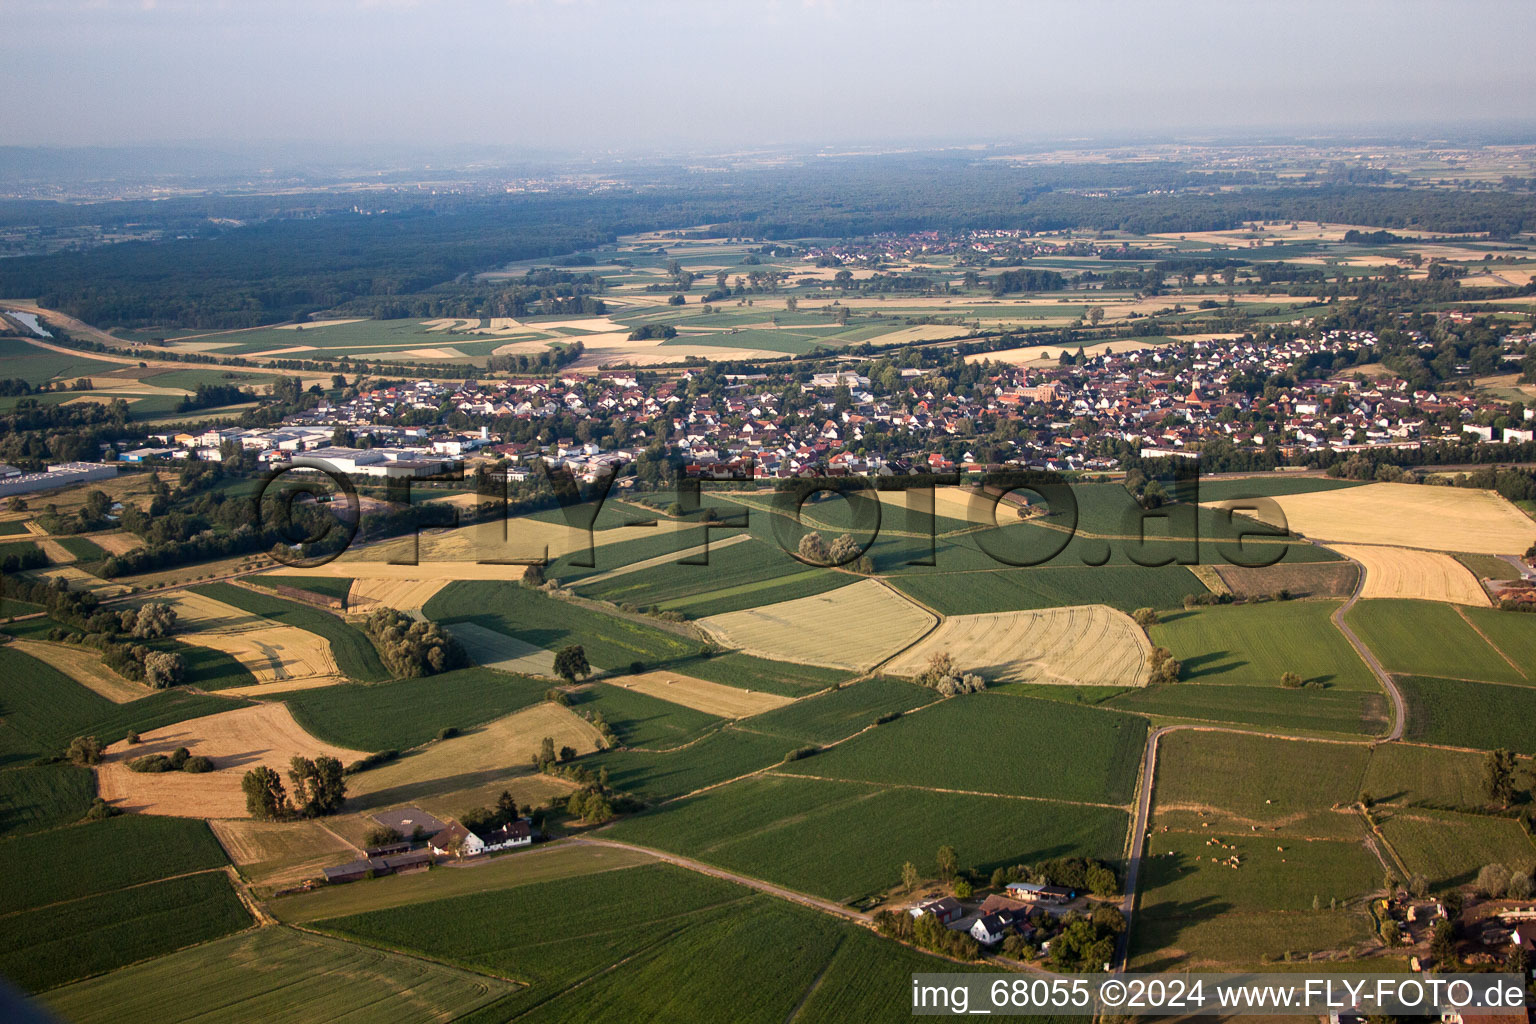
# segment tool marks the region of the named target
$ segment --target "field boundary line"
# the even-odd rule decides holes
[[[1529,679],[1530,677],[1521,666],[1511,658],[1474,622],[1466,615],[1464,609],[1459,605],[1454,605],[1456,612],[1479,636],[1487,644],[1524,678]]]
[[[231,865],[227,865],[196,870],[144,881],[45,904],[0,913],[0,921],[20,915],[40,910],[45,910],[81,902],[86,900],[161,883],[211,873],[224,873]]]
[[[1064,798],[1001,793],[901,783],[876,782],[868,780],[851,779],[799,773],[779,770],[780,766],[764,770],[764,774],[787,778],[799,778],[827,782],[872,786],[882,789],[901,789],[958,795],[963,795],[1071,805],[1123,811],[1129,814],[1132,804],[1119,805],[1086,801],[1071,800]]]

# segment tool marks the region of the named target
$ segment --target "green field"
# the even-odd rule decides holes
[[[88,538],[83,536],[62,536],[54,539],[80,562],[92,562],[103,561],[108,557],[108,553]]]
[[[909,571],[891,580],[898,589],[945,615],[975,614],[1005,610],[1069,606],[1085,604],[1105,604],[1128,612],[1140,607],[1177,608],[1187,595],[1205,593],[1207,588],[1183,566],[1174,565],[1151,568],[1131,565],[1075,566],[1049,565],[1029,568],[944,572]]]
[[[1520,823],[1512,818],[1457,814],[1450,812],[1393,809],[1379,814],[1381,832],[1412,874],[1423,874],[1435,888],[1468,884],[1474,880],[1479,869],[1487,864],[1498,863],[1524,871],[1536,867],[1536,847]]]
[[[195,717],[244,706],[250,702],[229,700],[179,689],[167,690],[120,705],[91,691],[42,662],[20,652],[0,647],[0,674],[7,682],[0,694],[0,768],[61,753],[75,735],[94,734],[105,744],[123,738],[130,730],[143,732]]]
[[[296,691],[283,696],[296,720],[308,731],[323,740],[354,749],[376,751],[391,749],[404,750],[432,740],[443,727],[464,729],[487,722],[541,701],[548,688],[548,682],[476,667],[448,672],[435,676],[370,685],[346,684]]]
[[[1367,746],[1278,739],[1247,734],[1182,730],[1165,734],[1159,742],[1154,798],[1155,823],[1160,826],[1246,833],[1254,823],[1267,830],[1278,827],[1282,834],[1337,838],[1358,836],[1364,827],[1360,818],[1347,809],[1357,798],[1369,755]],[[1331,810],[1337,804],[1346,808],[1342,812]]]
[[[423,611],[431,620],[449,623],[467,621],[513,636],[534,646],[555,650],[569,644],[581,644],[593,667],[624,671],[637,660],[649,668],[666,666],[697,652],[699,644],[675,633],[556,599],[515,583],[496,581],[457,581],[428,600]]]
[[[1453,679],[1471,679],[1493,682],[1527,684],[1533,682],[1475,631],[1453,606],[1434,602],[1392,599],[1361,601],[1347,614],[1347,621],[1391,673],[1409,673]]]
[[[785,772],[885,784],[950,789],[1121,805],[1129,804],[1146,733],[1146,720],[1131,715],[1005,694],[984,693],[953,698],[899,719],[813,757],[785,767]]]
[[[377,651],[366,634],[337,616],[317,608],[232,584],[219,582],[202,585],[192,590],[257,615],[314,633],[328,640],[339,670],[350,678],[363,682],[376,682],[390,678],[390,674],[380,660]]]
[[[304,577],[298,576],[269,576],[259,574],[243,578],[245,582],[266,588],[288,587],[346,601],[353,582],[352,578],[327,576]]]
[[[186,1024],[215,1020],[279,1020],[287,1024],[334,1024],[356,1020],[371,1007],[387,1006],[389,1020],[395,1024],[423,1024],[455,1018],[512,992],[514,986],[494,978],[423,960],[282,927],[268,927],[221,939],[53,991],[46,998],[47,1006],[75,1024]]]
[[[1183,681],[1206,684],[1280,685],[1281,674],[1289,671],[1325,688],[1379,692],[1381,685],[1329,618],[1341,603],[1333,601],[1295,601],[1209,607],[1163,614],[1161,623],[1148,630],[1154,643],[1168,648],[1183,663]]]
[[[125,815],[100,821],[0,840],[0,907],[14,910],[81,898],[175,875],[224,866],[227,858],[205,821],[157,816]]]
[[[903,712],[938,699],[934,691],[895,678],[875,677],[846,685],[837,689],[745,720],[739,728],[783,738],[789,744],[826,744],[850,736],[875,723],[884,714]]]
[[[606,751],[584,760],[595,771],[599,766],[609,768],[612,788],[640,796],[650,801],[670,799],[777,764],[798,745],[777,737],[728,726],[681,749],[673,751]]]
[[[24,989],[35,992],[218,937],[248,926],[252,920],[223,872],[211,871],[162,881],[8,915],[0,942],[0,974]]]
[[[962,865],[989,872],[996,867],[1068,855],[1091,856],[1112,862],[1120,860],[1128,817],[1122,810],[1045,801],[979,796],[772,774],[741,781],[622,821],[604,832],[616,838],[681,854],[838,901],[853,901],[897,884],[906,860],[928,872],[939,845],[954,845]]]
[[[95,794],[94,776],[88,769],[70,765],[50,765],[34,767],[19,767],[0,770],[0,837],[41,830],[78,821],[90,807]]]
[[[1515,664],[1528,682],[1536,686],[1536,615],[1488,608],[1465,608],[1465,615],[1493,646]]]
[[[1482,777],[1483,754],[1403,743],[1378,744],[1372,750],[1361,790],[1379,804],[1383,803],[1445,809],[1486,810],[1490,805]]]
[[[277,379],[277,375],[269,373],[254,373],[222,368],[209,368],[166,369],[141,377],[145,383],[160,387],[180,388],[194,393],[199,385],[235,385],[240,387],[257,389]]]
[[[675,667],[679,672],[699,678],[753,690],[761,690],[784,696],[797,697],[825,689],[849,677],[845,670],[769,660],[738,652],[730,652],[678,663]]]
[[[1197,686],[1174,684],[1133,689],[1109,698],[1105,706],[1172,719],[1225,722],[1271,730],[1352,735],[1374,735],[1387,731],[1387,702],[1384,695],[1345,690],[1288,689],[1274,686]]]
[[[9,536],[23,536],[28,534],[25,521],[20,519],[14,520],[0,521],[0,537]]]
[[[573,705],[579,712],[599,712],[614,729],[621,743],[627,747],[656,748],[674,747],[687,742],[723,724],[724,720],[720,717],[623,688],[622,682],[611,684],[596,682],[574,696]]]
[[[1199,483],[1199,501],[1207,502],[1257,497],[1269,497],[1334,490],[1360,486],[1360,482],[1324,477],[1305,477],[1287,474],[1271,474],[1273,475],[1235,478],[1202,477]]]
[[[1397,680],[1407,705],[1407,725],[1405,738],[1434,744],[1481,749],[1507,748],[1521,753],[1536,747],[1536,689],[1520,687],[1421,676],[1402,676]]]
[[[107,362],[91,358],[86,354],[63,353],[37,347],[20,338],[0,337],[0,358],[5,368],[4,372],[7,377],[20,378],[35,386],[57,378],[68,378],[94,374],[106,374],[123,369],[123,364]]]

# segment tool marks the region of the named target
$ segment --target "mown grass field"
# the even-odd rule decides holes
[[[329,643],[338,668],[349,678],[363,682],[377,682],[391,677],[366,634],[339,617],[322,610],[270,594],[231,584],[219,582],[192,588],[196,592],[277,622],[307,630],[326,639]]]
[[[191,718],[248,705],[246,701],[233,701],[177,689],[163,691],[119,705],[87,689],[41,661],[19,652],[0,647],[0,675],[7,683],[0,691],[0,767],[26,763],[39,757],[60,754],[75,735],[95,734],[104,744],[123,738],[130,730],[143,732]]]
[[[1128,815],[1119,810],[1054,802],[936,792],[866,783],[802,778],[774,773],[735,783],[620,822],[605,832],[616,838],[674,852],[834,900],[853,901],[899,883],[902,864],[908,860],[928,872],[939,845],[954,845],[962,865],[989,871],[996,867],[1067,855],[1086,855],[1117,862],[1123,847]],[[812,765],[814,758],[794,765]]]
[[[1376,735],[1387,731],[1387,703],[1384,695],[1344,690],[1287,689],[1274,686],[1190,686],[1181,683],[1130,690],[1110,698],[1105,704],[1112,708],[1174,719],[1232,723],[1270,730],[1349,735]]]
[[[677,634],[625,618],[608,615],[577,604],[552,598],[516,583],[493,581],[456,581],[428,600],[423,611],[430,620],[445,622],[467,621],[507,634],[532,645],[553,651],[570,644],[581,644],[592,666],[614,670],[626,670],[636,660],[651,668],[669,665],[697,652],[700,645]]]
[[[1162,915],[1157,908],[1197,907],[1203,910],[1201,916],[1224,912],[1265,911],[1299,912],[1312,909],[1314,895],[1323,908],[1333,899],[1344,902],[1380,887],[1384,869],[1360,839],[1291,841],[1268,834],[1223,832],[1211,830],[1156,832],[1148,842],[1139,911],[1154,920]],[[1235,869],[1224,862],[1235,853],[1241,863]],[[1211,839],[1225,843],[1224,848],[1211,844]]]
[[[95,781],[89,769],[70,765],[49,765],[36,767],[18,767],[0,770],[0,837],[36,831],[78,821],[89,808],[95,793]]]
[[[1166,647],[1183,663],[1183,682],[1280,686],[1283,672],[1296,672],[1305,681],[1325,688],[1379,692],[1381,685],[1328,617],[1339,607],[1339,601],[1296,601],[1208,607],[1192,610],[1163,613],[1160,623],[1149,630],[1153,643]]]
[[[1379,744],[1372,750],[1362,786],[1362,793],[1370,795],[1374,802],[1414,806],[1483,810],[1488,808],[1489,801],[1482,777],[1483,755],[1470,751],[1461,751],[1403,743]],[[1529,758],[1521,758],[1523,767],[1530,764]]]
[[[1371,600],[1358,602],[1346,617],[1350,625],[1390,672],[1504,683],[1528,684],[1532,681],[1484,639],[1452,606],[1433,602],[1404,600]]]
[[[336,1024],[375,1009],[397,1024],[429,1024],[476,1010],[513,990],[514,985],[487,976],[352,943],[282,927],[269,927],[228,937],[50,992],[44,1002],[62,1017],[77,1024],[183,1024],[211,1020],[279,1020],[287,1024]]]
[[[0,933],[0,974],[24,989],[36,992],[233,932],[249,925],[252,921],[224,873],[213,870],[7,915]]]
[[[428,677],[368,685],[345,684],[291,692],[282,696],[296,719],[311,734],[335,745],[362,750],[408,749],[434,738],[440,729],[447,727],[463,729],[489,721],[541,701],[549,687],[548,682],[479,668],[468,668]]]
[[[1519,822],[1512,818],[1457,814],[1452,812],[1392,809],[1379,814],[1381,832],[1412,874],[1423,874],[1435,888],[1469,884],[1485,864],[1499,863],[1524,872],[1536,866],[1536,846]]]
[[[1146,730],[1145,719],[1113,712],[1004,694],[983,693],[953,698],[880,727],[825,752],[785,767],[786,772],[876,783],[927,787],[1114,804],[1129,804]]]
[[[1406,738],[1427,743],[1482,749],[1507,748],[1518,752],[1532,749],[1532,723],[1536,718],[1536,689],[1415,675],[1399,677],[1397,681],[1407,704]]]
[[[882,715],[906,711],[937,699],[936,692],[905,681],[886,677],[876,677],[846,685],[824,694],[804,699],[794,704],[758,715],[742,722],[739,728],[779,737],[792,744],[825,744],[850,736],[871,725]]]
[[[1174,731],[1160,738],[1154,794],[1154,823],[1161,826],[1246,832],[1256,823],[1267,832],[1276,826],[1287,836],[1356,837],[1363,831],[1361,819],[1352,813],[1331,811],[1334,805],[1350,806],[1357,798],[1369,755],[1366,746],[1290,740],[1226,732]]]

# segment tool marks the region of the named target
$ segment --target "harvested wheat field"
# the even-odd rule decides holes
[[[205,596],[185,591],[175,591],[156,597],[172,605],[178,616],[178,638],[184,642],[225,652],[235,658],[260,681],[269,681],[340,676],[329,643],[323,637],[296,627],[284,625]]]
[[[133,533],[124,532],[98,533],[88,536],[96,544],[111,555],[124,554],[145,545],[143,539]]]
[[[295,576],[302,577],[329,576],[349,578],[359,582],[364,580],[406,582],[470,580],[496,580],[515,581],[522,578],[525,566],[446,561],[429,561],[424,557],[418,565],[395,565],[380,561],[347,561],[339,559],[321,566],[277,568],[264,575],[271,577]]]
[[[50,567],[33,571],[31,575],[38,578],[52,580],[63,580],[67,588],[71,590],[93,592],[100,598],[114,597],[127,592],[130,588],[123,583],[106,581],[72,565]]]
[[[423,619],[422,608],[427,601],[451,581],[448,577],[427,580],[356,579],[348,592],[347,604],[349,613],[366,614],[380,607],[388,607],[417,619]]]
[[[556,750],[569,745],[582,755],[600,748],[601,736],[594,727],[568,709],[545,701],[449,739],[436,741],[390,763],[348,777],[349,800],[363,807],[416,798],[418,791],[439,783],[458,790],[479,780],[480,776],[523,772],[540,751],[543,737],[552,737]]]
[[[606,681],[611,685],[625,688],[676,704],[725,718],[742,718],[768,711],[792,703],[794,699],[765,692],[748,690],[664,671],[653,671]]]
[[[241,873],[255,884],[276,887],[294,885],[309,879],[321,877],[322,868],[355,859],[362,852],[330,831],[319,822],[311,820],[278,823],[245,819],[241,820],[211,820],[209,825],[232,862],[240,867]]]
[[[139,745],[120,741],[109,746],[97,770],[98,792],[107,801],[128,812],[211,818],[243,818],[247,816],[241,784],[245,771],[264,764],[284,773],[292,756],[332,756],[346,763],[359,759],[365,753],[326,744],[302,730],[282,703],[265,703],[198,718],[143,733]],[[153,753],[170,754],[179,747],[186,747],[192,755],[210,757],[215,770],[205,773],[172,772],[143,774],[128,770],[125,760]]]
[[[948,653],[962,672],[974,672],[995,683],[1013,682],[1089,686],[1143,686],[1148,680],[1151,646],[1144,632],[1125,614],[1101,605],[1071,607],[955,616],[947,617],[937,630],[893,660],[885,669],[894,675],[915,676],[922,673],[936,654]]]
[[[921,638],[937,621],[934,616],[875,580],[864,580],[830,592],[756,608],[706,617],[696,624],[718,639],[721,645],[771,659],[860,671],[867,670]]]
[[[503,633],[468,622],[461,622],[445,628],[461,645],[470,659],[480,665],[512,673],[554,677],[554,652],[535,646]]]
[[[12,639],[9,646],[51,666],[97,694],[117,703],[124,703],[151,695],[154,691],[143,684],[123,678],[102,663],[100,654],[95,649],[78,645],[16,638]]]
[[[1457,560],[1443,553],[1384,546],[1334,544],[1333,549],[1362,565],[1365,573],[1361,596],[1365,598],[1404,598],[1437,601],[1477,606],[1489,606],[1491,602],[1474,575]]]
[[[1290,529],[1310,539],[1345,543],[1398,546],[1439,551],[1496,554],[1521,554],[1536,542],[1536,523],[1495,492],[1445,486],[1379,483],[1352,488],[1272,497],[1283,512]],[[1222,507],[1228,503],[1214,502],[1212,507]]]

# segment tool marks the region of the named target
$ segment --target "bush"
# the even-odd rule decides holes
[[[1182,673],[1182,666],[1180,662],[1172,657],[1172,653],[1166,648],[1158,646],[1153,648],[1151,660],[1151,669],[1149,682],[1153,684],[1166,684],[1178,682]]]
[[[436,739],[440,741],[456,737],[460,735],[460,731],[457,727],[447,726],[439,730],[436,735]]]
[[[784,756],[783,763],[787,763],[807,758],[815,755],[820,752],[820,747],[816,746],[803,746],[790,751]]]
[[[181,769],[185,772],[192,773],[205,773],[213,770],[215,766],[211,759],[202,755],[189,757]]]
[[[370,769],[397,759],[401,755],[397,749],[389,749],[369,754],[347,766],[344,774],[353,774]]]
[[[102,743],[94,736],[77,736],[70,743],[66,751],[66,755],[71,762],[78,765],[94,765],[100,763],[102,754]]]
[[[466,665],[467,659],[461,647],[438,623],[417,621],[393,609],[379,607],[364,620],[364,630],[374,642],[385,665],[395,675],[406,677],[419,677],[436,674]]]

